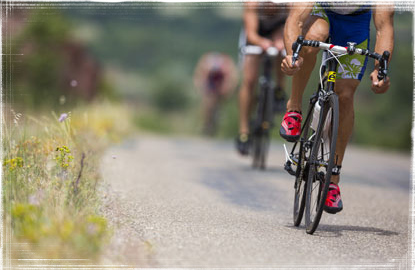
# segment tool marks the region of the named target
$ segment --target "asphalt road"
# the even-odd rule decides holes
[[[104,211],[113,224],[115,233],[104,262],[140,266],[165,267],[239,267],[260,268],[267,267],[299,268],[306,267],[323,268],[327,267],[346,268],[406,268],[408,263],[410,236],[410,176],[411,160],[410,155],[372,150],[363,150],[356,147],[349,148],[343,165],[341,187],[344,210],[336,215],[324,214],[315,235],[306,234],[304,226],[294,227],[292,222],[293,180],[283,169],[284,157],[282,145],[274,142],[271,147],[268,170],[264,171],[252,170],[249,159],[238,156],[235,152],[231,141],[218,141],[193,138],[172,138],[149,136],[141,136],[107,150],[102,163],[102,172],[106,185],[107,199]]]

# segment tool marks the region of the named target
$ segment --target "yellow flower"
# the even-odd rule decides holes
[[[3,166],[5,167],[9,167],[9,171],[12,171],[16,169],[16,168],[23,167],[23,159],[21,157],[17,157],[15,158],[9,159],[4,161]]]
[[[67,146],[63,146],[55,148],[58,153],[57,153],[54,159],[55,159],[59,167],[65,168],[69,167],[70,162],[72,161],[74,157],[71,155],[69,155],[71,152]]]

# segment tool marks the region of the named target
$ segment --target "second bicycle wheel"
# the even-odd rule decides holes
[[[261,86],[255,121],[253,141],[253,147],[252,151],[253,157],[253,162],[252,164],[254,168],[266,169],[266,161],[268,154],[270,143],[270,131],[272,127],[273,123],[273,113],[272,109],[273,99],[271,98],[273,93],[272,88],[266,84],[262,84]]]
[[[338,126],[338,95],[332,94],[322,106],[319,121],[315,135],[312,142],[311,154],[309,160],[308,176],[306,190],[306,196],[305,219],[307,233],[312,234],[314,233],[320,221],[330,182],[332,171],[334,164],[336,145]]]
[[[253,142],[253,162],[252,166],[255,168],[265,169],[266,165],[266,159],[269,148],[269,134],[263,133],[254,135]]]

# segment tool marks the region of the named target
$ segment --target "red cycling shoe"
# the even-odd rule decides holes
[[[343,206],[340,194],[340,191],[339,186],[333,183],[330,183],[328,192],[324,207],[324,209],[327,213],[334,214],[341,211],[343,208]]]
[[[293,111],[295,112],[286,112],[283,119],[280,130],[280,136],[290,142],[294,142],[299,139],[301,132],[301,125],[302,117],[301,113],[297,112]]]

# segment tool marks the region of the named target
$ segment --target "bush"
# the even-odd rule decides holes
[[[129,132],[129,114],[127,110],[113,104],[103,103],[83,108],[79,108],[58,117],[54,114],[49,117],[35,117],[28,115],[17,114],[12,111],[11,120],[3,123],[4,134],[3,143],[4,154],[3,169],[3,176],[6,229],[12,231],[13,242],[26,243],[35,257],[59,258],[74,257],[92,259],[99,255],[102,246],[111,234],[106,219],[99,214],[100,197],[98,192],[100,156],[110,142],[118,141]],[[15,252],[14,257],[26,256]]]

